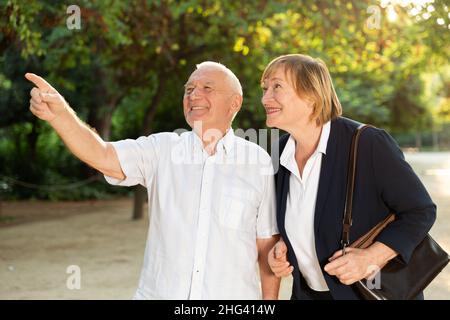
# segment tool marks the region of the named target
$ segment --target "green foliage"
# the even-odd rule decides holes
[[[450,37],[448,4],[442,0],[420,6],[409,4],[403,7],[397,4],[383,8],[372,1],[331,0],[319,1],[256,1],[187,0],[77,1],[81,10],[81,30],[69,30],[66,26],[68,4],[46,0],[34,1],[9,0],[0,2],[0,175],[43,186],[62,185],[89,179],[93,173],[70,154],[49,126],[37,120],[28,110],[30,84],[22,77],[26,71],[43,75],[59,90],[81,118],[94,128],[106,140],[133,138],[154,132],[186,128],[181,105],[183,85],[197,63],[206,60],[220,61],[235,72],[244,87],[244,105],[233,126],[244,128],[264,128],[265,116],[261,103],[260,76],[268,62],[278,55],[298,52],[321,58],[328,64],[346,116],[384,127],[407,140],[418,130],[446,128],[450,120],[449,73]],[[128,192],[120,188],[110,188],[105,183],[94,182],[72,190],[42,188],[38,191],[11,184],[0,176],[0,185],[3,195],[16,198],[74,199],[102,197],[113,192]],[[367,22],[374,17],[367,9],[374,4],[380,13],[379,27],[371,28]],[[397,19],[387,19],[394,14]]]

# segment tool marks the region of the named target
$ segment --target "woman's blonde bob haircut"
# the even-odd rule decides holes
[[[284,69],[285,74],[287,79],[291,81],[293,86],[299,97],[313,100],[313,110],[310,120],[316,120],[317,124],[321,125],[342,115],[342,108],[334,88],[330,74],[324,62],[320,59],[315,59],[307,55],[297,54],[288,54],[276,58],[270,62],[264,71],[261,79],[261,83],[272,76],[275,71],[280,68]]]

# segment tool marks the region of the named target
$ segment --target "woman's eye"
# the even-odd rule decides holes
[[[279,84],[275,84],[274,87],[274,89],[281,88],[281,85]]]
[[[212,87],[206,86],[203,88],[208,92],[212,90]]]
[[[262,91],[265,92],[267,91],[267,87],[262,87]]]
[[[193,89],[192,87],[188,87],[190,88],[186,88],[185,91],[188,95],[189,94],[192,93]]]

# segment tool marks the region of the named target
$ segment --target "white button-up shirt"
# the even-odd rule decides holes
[[[328,287],[326,283],[318,261],[315,245],[314,226],[314,218],[321,166],[322,156],[326,151],[330,130],[330,122],[327,122],[323,127],[318,145],[315,151],[307,161],[303,171],[302,177],[300,176],[298,167],[295,157],[296,142],[291,135],[280,158],[280,164],[290,171],[289,190],[286,207],[285,225],[288,238],[294,250],[300,270],[310,288],[317,291],[329,291]]]
[[[270,157],[260,146],[235,136],[231,128],[217,144],[216,154],[210,156],[206,153],[198,136],[191,131],[179,135],[175,133],[160,133],[132,140],[128,139],[112,143],[117,153],[121,166],[126,178],[122,181],[104,176],[110,184],[126,186],[140,184],[148,188],[150,223],[142,271],[135,299],[261,299],[261,292],[257,261],[258,257],[256,238],[269,238],[278,232],[276,225],[273,169]]]

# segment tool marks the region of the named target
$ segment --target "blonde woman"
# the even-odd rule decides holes
[[[366,249],[349,249],[344,257],[340,251],[349,152],[352,135],[360,123],[343,117],[341,105],[335,91],[328,69],[323,61],[301,54],[279,56],[266,67],[261,80],[263,91],[262,103],[267,113],[267,125],[285,130],[288,134],[280,138],[280,167],[276,178],[277,190],[277,223],[282,238],[269,253],[269,264],[273,272],[280,277],[292,274],[294,281],[291,299],[362,299],[350,284],[370,276],[373,266],[381,267],[395,257],[407,264],[414,249],[424,237],[435,221],[436,207],[420,180],[406,162],[397,144],[390,135],[381,129],[371,128],[365,130],[360,139],[353,207],[353,222],[350,242],[356,240],[392,212],[397,213],[397,220],[390,224],[378,237],[372,246]],[[422,293],[417,298],[424,298]]]

